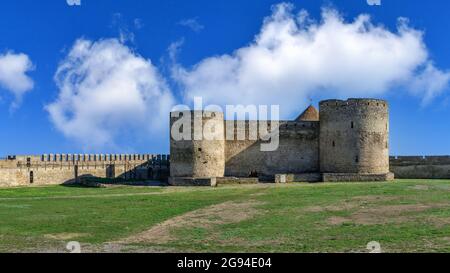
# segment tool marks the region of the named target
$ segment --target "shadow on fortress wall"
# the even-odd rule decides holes
[[[114,164],[109,164],[105,170],[106,172],[105,177],[96,176],[92,174],[74,175],[77,176],[73,179],[68,180],[62,183],[63,186],[74,187],[102,187],[125,186],[168,186],[168,178],[170,174],[168,161],[164,164],[153,164],[149,161],[116,176],[115,171]]]
[[[62,186],[68,187],[81,188],[88,188],[92,187],[101,188],[105,188],[117,186],[121,186],[152,187],[165,187],[170,185],[165,181],[160,181],[156,180],[152,181],[146,181],[138,180],[134,181],[130,180],[127,181],[114,179],[108,179],[92,176],[94,175],[84,175],[80,177],[80,181],[76,182],[75,180],[68,181],[63,183]]]
[[[86,174],[86,173],[78,175],[78,172],[89,172],[89,170],[81,169],[79,165],[72,165],[74,177],[75,178],[64,181],[61,185],[68,187],[102,187],[125,186],[156,186],[154,187],[168,186],[168,178],[170,174],[169,162],[160,163],[162,162],[153,163],[155,162],[148,161],[116,176],[115,164],[106,164],[106,168],[97,169],[97,170],[106,172],[101,176],[97,176],[91,173]]]
[[[260,182],[274,182],[276,174],[285,173],[319,173],[319,123],[316,121],[280,121],[279,130],[279,147],[274,151],[261,152],[261,145],[269,142],[260,140],[258,132],[258,139],[253,141],[247,140],[242,141],[238,140],[226,141],[227,152],[225,158],[225,176],[247,178],[258,177]],[[247,124],[245,135],[249,135],[248,130],[249,126]]]

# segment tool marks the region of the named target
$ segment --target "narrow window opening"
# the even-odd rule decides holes
[[[354,127],[354,122],[352,120],[351,125],[352,130]]]
[[[258,172],[255,170],[254,170],[250,172],[249,177],[252,178],[258,178]]]
[[[74,167],[74,171],[75,181],[78,182],[79,182],[78,177],[78,165],[75,165]]]
[[[335,141],[332,141],[332,146],[335,147]]]
[[[355,163],[359,163],[359,157],[357,155],[355,158]]]
[[[32,171],[30,171],[30,184],[33,184],[34,182],[34,172]]]

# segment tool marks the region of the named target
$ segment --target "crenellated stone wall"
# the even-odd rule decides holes
[[[393,176],[390,169],[400,178],[450,178],[450,159],[433,157],[422,159],[410,157],[389,159],[389,107],[387,101],[375,99],[350,99],[346,100],[326,100],[319,103],[320,116],[312,105],[304,113],[316,113],[311,120],[298,119],[293,121],[268,121],[267,128],[257,128],[267,123],[245,120],[225,120],[223,112],[207,111],[176,111],[171,113],[170,165],[168,155],[80,154],[50,154],[38,156],[21,156],[0,160],[0,186],[11,186],[72,183],[89,177],[129,180],[141,180],[162,179],[169,175],[170,168],[171,183],[175,185],[194,184],[215,184],[217,180],[224,183],[237,182],[233,177],[244,178],[245,182],[252,181],[256,178],[261,180],[282,181],[298,180],[311,181],[371,181],[392,180]],[[265,138],[274,131],[279,133],[278,148],[272,151],[265,151],[262,146],[276,142],[273,138]],[[210,137],[204,136],[205,131]]]
[[[395,157],[390,157],[390,170],[394,173],[396,178],[415,179],[450,179],[450,156],[399,156]]]
[[[119,180],[146,180],[165,179],[169,173],[169,155],[130,154],[47,154],[39,156],[15,156],[9,157],[0,161],[0,187],[36,185],[67,184],[73,183],[88,178],[105,178]]]

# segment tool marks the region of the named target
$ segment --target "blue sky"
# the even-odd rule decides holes
[[[48,106],[57,102],[63,88],[78,86],[75,82],[66,83],[66,74],[79,68],[73,63],[85,57],[68,58],[68,54],[72,53],[77,41],[86,41],[91,58],[95,58],[95,45],[122,49],[126,60],[135,61],[157,81],[163,83],[158,90],[173,97],[172,102],[180,103],[190,94],[197,94],[202,86],[214,88],[216,85],[205,85],[195,82],[196,77],[205,77],[198,68],[205,59],[225,55],[237,59],[234,52],[253,43],[257,34],[262,32],[263,19],[274,14],[274,6],[281,1],[260,0],[256,1],[218,0],[172,1],[81,0],[81,6],[69,6],[65,0],[17,0],[3,2],[0,11],[0,56],[7,54],[25,54],[32,64],[32,69],[27,69],[26,74],[35,84],[26,90],[18,102],[17,93],[0,84],[0,155],[18,154],[102,152],[121,152],[154,153],[168,151],[167,130],[157,125],[157,120],[144,111],[137,111],[135,120],[155,122],[154,128],[161,128],[155,132],[149,132],[133,123],[133,129],[127,130],[127,123],[132,124],[134,112],[128,113],[126,108],[113,120],[109,119],[111,112],[102,113],[99,123],[92,122],[88,128],[79,128],[80,123],[69,124],[64,120],[58,124],[50,115]],[[433,155],[450,154],[450,142],[448,138],[450,131],[450,105],[448,84],[439,87],[430,100],[424,102],[425,95],[420,89],[408,87],[408,82],[421,77],[418,71],[415,77],[410,78],[401,84],[391,84],[378,94],[368,87],[366,93],[338,91],[336,97],[373,95],[389,100],[391,108],[391,155]],[[295,17],[302,8],[308,12],[310,18],[320,21],[322,8],[337,10],[347,23],[351,23],[358,15],[363,13],[371,15],[371,22],[389,32],[397,33],[398,17],[409,18],[408,28],[423,32],[422,42],[428,55],[422,64],[412,68],[420,70],[425,63],[432,62],[433,68],[446,75],[450,69],[450,37],[448,33],[450,18],[447,13],[450,7],[449,1],[413,1],[409,0],[381,1],[381,6],[370,6],[363,0],[320,1],[316,0],[287,1],[295,6],[291,12]],[[292,98],[299,101],[297,111],[290,105],[285,117],[295,117],[307,103],[306,97],[312,97],[315,104],[321,99],[333,95],[333,90],[322,92],[310,90],[306,95]],[[103,126],[104,124],[123,126],[114,136],[105,136],[103,129],[92,135],[92,142],[101,144],[89,145],[80,140],[85,129],[95,130],[94,126]],[[60,75],[59,86],[55,77],[62,64],[71,64],[70,68]],[[364,86],[365,78],[356,80],[348,75],[351,86]],[[225,91],[206,90],[212,99],[221,97]],[[162,100],[158,97],[157,104],[151,106],[151,111],[158,112]],[[90,111],[86,116],[88,123],[97,117]],[[182,79],[173,75],[176,69],[184,73]],[[62,113],[69,119],[78,112]],[[111,38],[119,44],[101,42]],[[245,98],[247,102],[254,98],[250,92]],[[103,138],[107,139],[105,146],[100,142]],[[273,94],[266,97],[269,101],[274,98]],[[171,52],[175,54],[175,59],[171,58]],[[170,51],[171,46],[178,51]],[[334,86],[333,78],[329,86]],[[152,84],[144,80],[144,85]],[[255,103],[261,100],[256,96]],[[337,84],[338,88],[347,86]],[[58,109],[65,108],[63,103]]]

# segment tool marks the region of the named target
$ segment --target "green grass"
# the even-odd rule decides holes
[[[385,252],[450,252],[450,180],[399,180],[391,183],[341,183],[235,186],[212,188],[134,187],[102,188],[81,188],[60,186],[0,189],[0,252],[25,251],[65,251],[64,244],[75,239],[91,251],[106,251],[104,246],[138,234],[177,216],[175,224],[163,228],[169,240],[157,241],[152,239],[119,244],[121,251],[234,252],[366,252],[367,242],[378,241]],[[182,215],[194,212],[195,221]],[[213,205],[221,205],[220,209],[208,211]],[[335,218],[343,221],[333,222]]]

